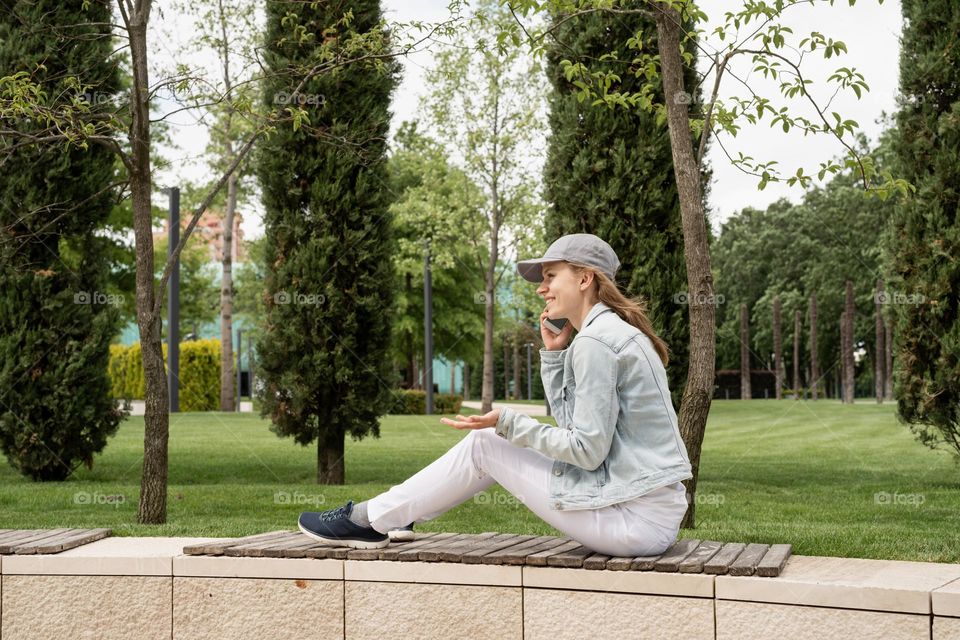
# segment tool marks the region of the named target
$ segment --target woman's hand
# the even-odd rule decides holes
[[[540,327],[545,349],[552,351],[561,350],[565,349],[573,332],[573,323],[568,320],[560,334],[556,334],[544,325],[544,320],[548,317],[548,313],[545,308],[540,317]]]
[[[458,429],[479,429],[493,427],[497,424],[500,416],[500,409],[495,409],[483,415],[464,416],[459,414],[456,416],[457,420],[445,418],[440,419],[443,423]]]

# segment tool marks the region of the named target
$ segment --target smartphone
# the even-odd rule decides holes
[[[545,318],[544,323],[548,328],[556,334],[560,334],[563,330],[568,321],[568,318]]]

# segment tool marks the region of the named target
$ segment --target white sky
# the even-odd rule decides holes
[[[873,143],[881,130],[880,114],[894,112],[898,81],[898,62],[901,21],[899,0],[861,0],[853,7],[840,0],[834,7],[822,1],[790,8],[782,21],[794,30],[794,44],[814,30],[846,44],[849,53],[825,61],[820,52],[805,54],[801,70],[813,83],[811,91],[822,107],[830,100],[835,85],[827,85],[826,78],[840,66],[853,67],[864,75],[870,90],[859,102],[852,93],[836,95],[828,111],[838,111],[843,118],[855,120]],[[816,174],[820,162],[839,156],[844,149],[837,140],[826,136],[807,136],[770,127],[768,112],[763,123],[753,126],[743,121],[743,129],[735,139],[721,138],[729,153],[735,157],[738,151],[762,161],[777,160],[782,173],[792,175],[799,166],[809,174]],[[707,156],[714,172],[710,198],[711,220],[716,230],[727,217],[746,206],[762,208],[782,196],[797,201],[804,192],[799,186],[787,187],[785,183],[770,183],[764,191],[757,190],[757,178],[746,175],[732,165],[714,141]],[[206,146],[207,135],[189,114],[178,114],[170,120],[176,124],[171,134],[180,151],[166,150],[166,157],[175,160],[172,167],[158,175],[157,185],[173,184],[177,179],[198,179],[204,175],[203,164],[197,160]],[[422,75],[433,59],[427,51],[403,59],[404,75],[393,101],[393,131],[402,120],[416,119],[419,98],[427,89]],[[178,38],[191,38],[193,27],[171,11],[154,19],[165,24],[151,37],[155,64],[171,68]],[[745,55],[729,68],[761,95],[769,98],[776,106],[790,106],[793,113],[815,118],[809,103],[781,98],[776,83],[751,72],[752,65]],[[447,14],[445,0],[383,0],[387,19],[403,22],[412,20],[441,21]],[[721,24],[723,13],[733,9],[734,3],[722,0],[701,0],[700,6],[710,18],[706,32]],[[747,89],[732,76],[726,76],[721,86],[720,97],[748,97]],[[263,228],[256,210],[245,212],[244,230],[247,238],[259,236]],[[701,44],[709,52],[721,44],[714,35]],[[704,72],[711,62],[702,55],[697,66]],[[708,91],[713,85],[712,73],[703,84]]]

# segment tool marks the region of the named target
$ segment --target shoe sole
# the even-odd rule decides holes
[[[408,530],[401,530],[399,531],[392,531],[388,532],[388,536],[391,541],[411,541],[415,539],[415,532]]]
[[[376,549],[386,547],[390,542],[389,537],[381,541],[368,541],[349,539],[330,538],[321,536],[306,529],[298,521],[298,527],[303,534],[315,540],[335,546],[345,546],[357,549]]]

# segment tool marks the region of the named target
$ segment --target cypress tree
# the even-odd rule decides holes
[[[553,88],[549,100],[550,135],[545,170],[545,197],[549,206],[545,221],[548,242],[567,233],[594,233],[609,242],[622,262],[616,281],[629,296],[640,295],[648,301],[648,313],[657,331],[670,347],[669,382],[675,409],[679,407],[687,375],[689,320],[685,292],[687,288],[679,199],[675,179],[667,124],[656,124],[654,114],[621,108],[608,109],[577,100],[576,87],[565,78],[561,60],[585,60],[592,70],[616,71],[622,79],[619,91],[636,92],[646,81],[621,62],[597,61],[614,46],[621,48],[621,58],[633,57],[624,44],[642,30],[645,51],[657,51],[656,24],[639,14],[614,15],[599,12],[563,22],[556,31],[556,43],[548,53],[548,74]],[[697,86],[692,63],[684,80],[686,88]],[[662,90],[653,99],[663,103]]]
[[[95,144],[85,149],[25,145],[15,148],[19,139],[13,136],[0,140],[6,161],[0,172],[0,319],[0,447],[14,469],[35,480],[63,480],[80,464],[92,465],[92,458],[116,431],[123,415],[111,398],[107,372],[110,342],[118,328],[117,298],[106,293],[105,240],[94,233],[105,224],[112,206],[115,161],[111,151]],[[0,78],[24,70],[39,80],[51,105],[65,94],[88,101],[92,110],[107,110],[119,83],[116,65],[110,60],[113,42],[106,25],[111,24],[111,6],[102,0],[60,0],[17,1],[0,12]],[[25,120],[4,122],[2,127],[42,135],[43,123]]]
[[[960,173],[960,52],[956,45],[956,35],[960,30],[960,4],[946,0],[902,0],[904,24],[900,65],[901,108],[896,118],[898,129],[894,143],[900,175],[917,187],[914,197],[896,206],[889,249],[894,277],[886,294],[895,312],[894,342],[895,390],[899,418],[908,424],[920,441],[932,447],[945,444],[960,455],[960,299],[956,294],[960,276],[960,222],[958,216]]]
[[[387,200],[385,156],[390,98],[398,77],[396,63],[351,63],[311,76],[308,71],[324,61],[358,57],[357,47],[379,46],[372,35],[382,16],[378,0],[352,0],[342,3],[296,3],[273,0],[266,2],[267,18],[265,98],[279,109],[302,106],[309,120],[281,125],[259,151],[257,162],[265,212],[266,318],[258,348],[258,375],[262,383],[262,413],[272,419],[272,431],[304,445],[318,440],[317,482],[341,485],[344,481],[343,449],[346,433],[358,439],[368,434],[379,435],[378,418],[388,410],[394,383],[390,348],[390,309],[393,302],[395,245]]]

